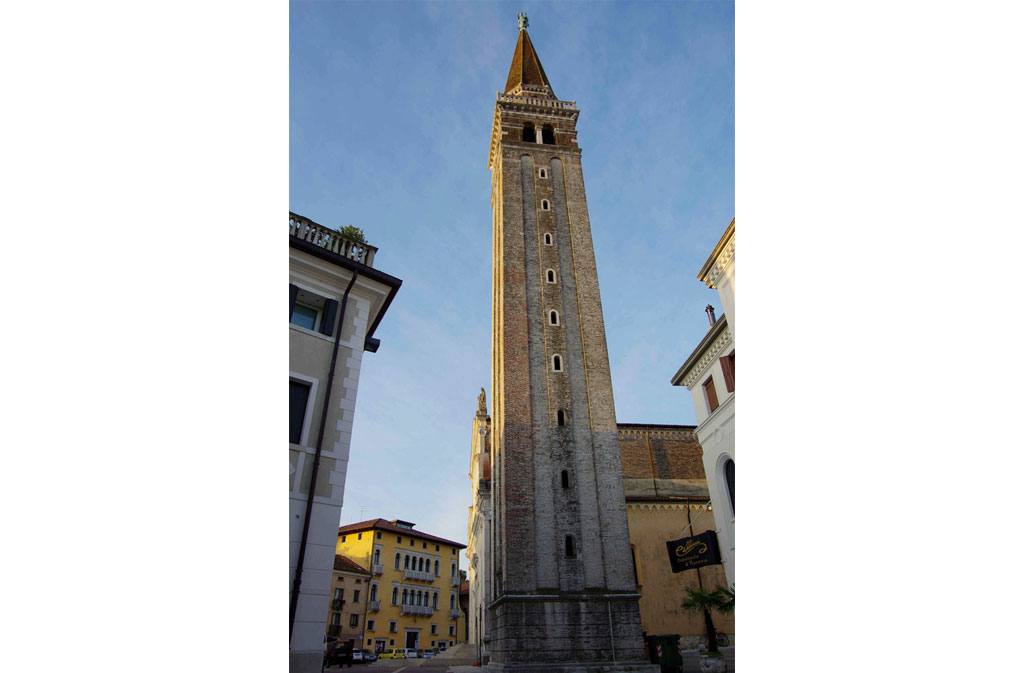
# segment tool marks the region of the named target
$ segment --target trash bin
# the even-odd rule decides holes
[[[651,663],[660,665],[663,673],[674,673],[682,671],[682,659],[679,646],[679,634],[663,634],[661,635],[650,635],[645,637]]]

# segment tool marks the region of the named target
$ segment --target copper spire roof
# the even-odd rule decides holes
[[[526,30],[522,28],[519,32],[518,38],[504,93],[510,93],[514,90],[523,86],[546,87],[551,88],[546,75]]]

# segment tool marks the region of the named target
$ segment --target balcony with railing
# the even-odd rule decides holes
[[[377,601],[371,600],[369,603],[369,611],[374,612],[378,612],[380,609],[380,602],[378,599]]]
[[[457,576],[453,576],[452,578],[451,576],[451,586],[455,587],[460,585],[462,580],[461,581],[461,577]]]
[[[380,564],[373,564],[372,567],[372,574],[375,575],[381,575],[383,571],[383,566]]]
[[[333,599],[331,605],[331,609],[336,610],[341,610],[345,602],[343,599]]]
[[[431,616],[433,613],[433,608],[426,606],[407,604],[403,604],[401,607],[401,614],[407,614]]]
[[[450,612],[450,618],[452,619],[456,619],[460,618],[461,614],[459,610],[460,609],[450,609],[449,614]]]
[[[403,579],[408,579],[428,582],[432,582],[436,577],[430,572],[426,572],[409,569],[405,569],[403,572]]]
[[[304,217],[290,212],[289,217],[289,230],[290,236],[300,239],[344,257],[368,266],[372,267],[375,254],[378,248],[342,235],[339,231],[326,227]]]

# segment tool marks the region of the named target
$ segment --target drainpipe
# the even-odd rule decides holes
[[[359,275],[358,271],[354,271],[353,276],[345,290],[341,303],[333,348],[332,356],[323,403],[321,410],[320,421],[309,490],[305,512],[305,517],[297,562],[290,599],[289,632],[289,641],[293,631],[304,563],[304,559],[308,536],[315,489],[321,456],[324,433],[335,372],[336,363],[349,293]]]

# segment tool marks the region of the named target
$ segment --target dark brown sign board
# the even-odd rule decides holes
[[[686,570],[721,563],[720,553],[716,533],[710,530],[697,535],[666,542],[673,574]]]

